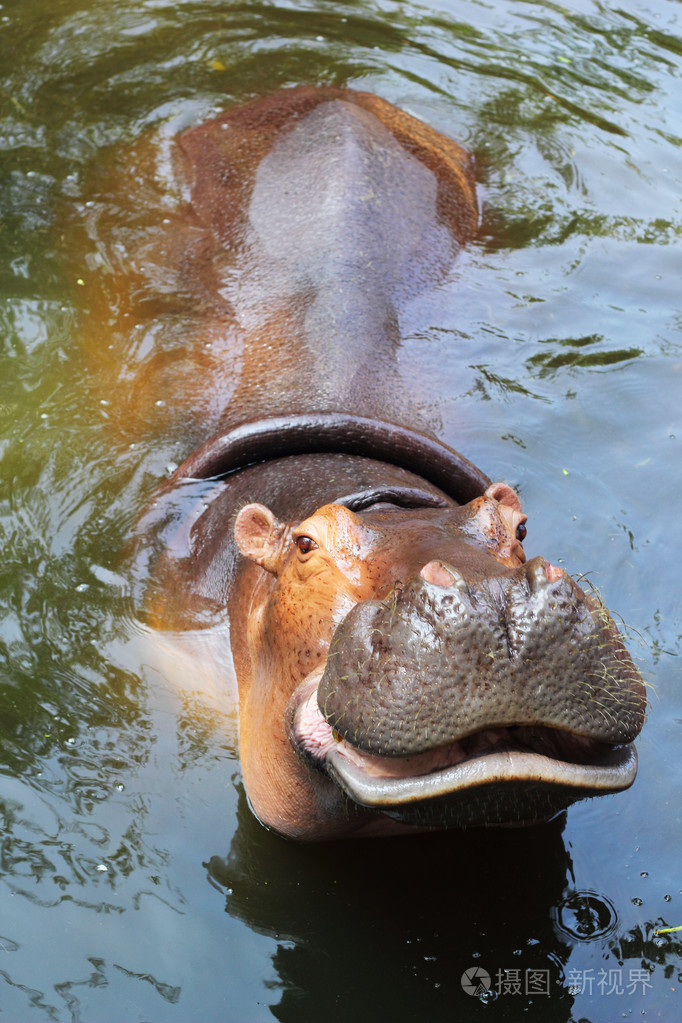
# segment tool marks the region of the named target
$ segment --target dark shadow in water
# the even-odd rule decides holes
[[[228,857],[212,856],[206,865],[210,882],[226,894],[226,912],[280,942],[274,959],[282,995],[271,1011],[283,1023],[305,1019],[348,1020],[373,1018],[399,1020],[449,1020],[487,1018],[537,1020],[556,1023],[570,1019],[573,1000],[563,985],[563,966],[570,950],[552,924],[550,909],[561,899],[571,865],[562,838],[564,818],[536,828],[487,830],[418,836],[397,840],[362,840],[316,846],[288,842],[266,831],[254,819],[241,795],[237,828]],[[487,971],[491,979],[491,990],[482,997],[468,995],[462,988],[462,975],[475,967]],[[537,994],[526,993],[534,977]]]

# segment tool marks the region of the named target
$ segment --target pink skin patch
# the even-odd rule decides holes
[[[318,686],[325,668],[320,668],[309,675],[307,680],[295,691],[294,698],[296,702],[293,720],[293,730],[300,749],[316,760],[323,761],[336,744],[332,729],[323,717],[317,703]]]

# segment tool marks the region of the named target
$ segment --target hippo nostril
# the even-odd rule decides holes
[[[442,562],[434,560],[428,563],[421,569],[420,574],[422,578],[431,583],[443,587],[447,587],[452,586],[455,582],[455,575],[443,565]]]
[[[525,567],[525,574],[530,586],[531,591],[535,591],[561,579],[564,575],[563,570],[553,565],[541,557],[536,557],[529,562]]]

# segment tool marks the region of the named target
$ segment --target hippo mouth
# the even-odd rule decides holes
[[[326,773],[354,803],[416,827],[461,827],[534,824],[547,820],[579,799],[618,792],[631,786],[637,773],[637,756],[634,744],[614,746],[544,726],[515,726],[487,728],[417,755],[385,756],[367,753],[345,740],[324,718],[318,707],[319,671],[298,689],[289,705],[289,739],[301,757],[311,766]]]
[[[418,827],[456,827],[525,824],[545,821],[577,800],[627,789],[636,777],[637,759],[632,741],[642,727],[646,702],[643,685],[606,610],[565,574],[538,557],[515,573],[471,586],[451,566],[430,567],[386,601],[365,601],[355,607],[337,628],[325,666],[315,672],[296,690],[289,704],[288,728],[291,744],[309,764],[325,772],[354,803]]]

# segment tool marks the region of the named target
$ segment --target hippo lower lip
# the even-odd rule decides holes
[[[400,778],[376,777],[366,773],[358,763],[348,759],[341,752],[333,752],[327,760],[327,772],[355,802],[409,823],[436,826],[490,826],[514,823],[526,824],[548,819],[578,799],[620,791],[630,786],[636,777],[637,759],[633,745],[608,750],[594,763],[580,764],[556,760],[541,754],[507,748],[474,756],[454,765],[427,774]]]
[[[321,670],[296,691],[290,705],[289,737],[296,750],[310,763],[324,771],[355,803],[416,826],[457,827],[533,823],[548,819],[578,799],[623,791],[633,783],[637,772],[637,756],[633,743],[615,747],[542,726],[493,728],[481,731],[428,752],[410,756],[378,756],[361,751],[336,734],[320,713],[316,703]]]

